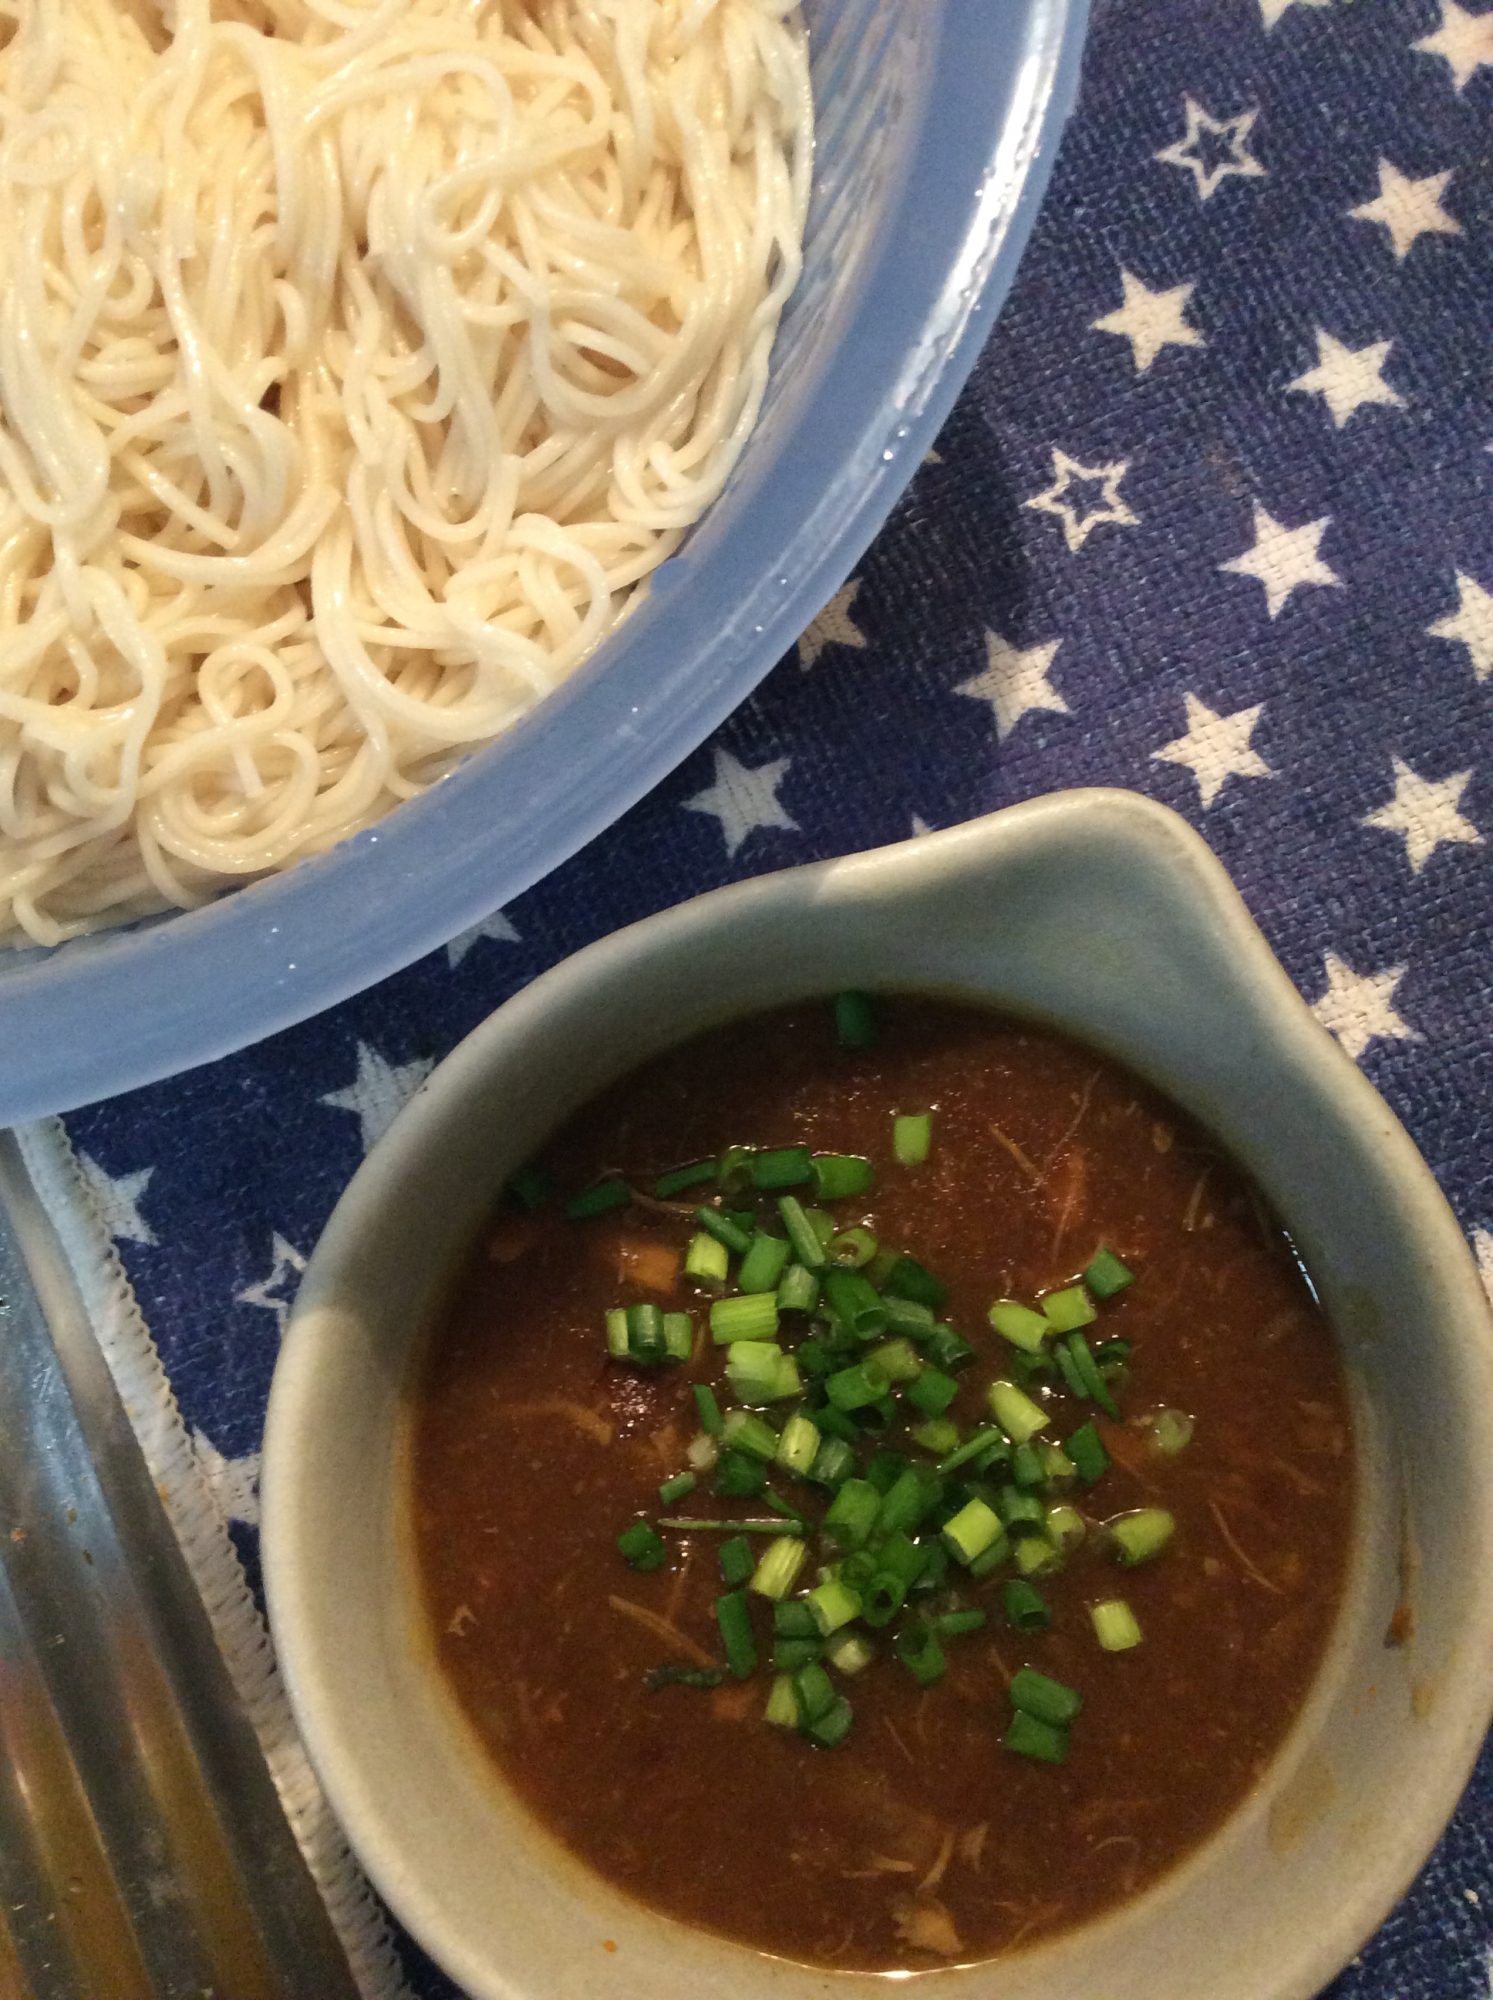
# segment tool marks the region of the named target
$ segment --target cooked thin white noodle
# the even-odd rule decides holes
[[[185,907],[341,840],[431,783],[553,689],[624,615],[635,589],[719,492],[756,416],[780,309],[797,276],[812,146],[803,28],[788,0],[180,0],[0,0],[0,944],[47,943],[166,907]]]

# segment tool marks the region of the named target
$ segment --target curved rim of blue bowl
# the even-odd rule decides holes
[[[923,117],[884,236],[869,256],[854,321],[858,364],[812,400],[777,459],[754,484],[750,520],[732,520],[734,562],[693,574],[689,548],[657,573],[652,594],[599,654],[519,726],[397,813],[327,853],[202,908],[23,959],[0,983],[6,1034],[0,1060],[0,1123],[19,1122],[136,1088],[233,1052],[338,1003],[425,955],[521,893],[595,837],[682,762],[769,671],[849,573],[916,470],[972,367],[1016,271],[1077,91],[1089,0],[1021,0],[1008,25],[1000,68],[1018,51],[1010,88],[996,88],[997,52],[986,0],[946,0],[918,88],[939,115]],[[687,588],[693,636],[659,671],[659,622]],[[806,518],[790,497],[826,462],[839,469]]]

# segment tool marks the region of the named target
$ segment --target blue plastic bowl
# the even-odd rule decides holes
[[[45,951],[0,954],[0,1125],[72,1107],[219,1057],[327,1007],[422,956],[533,884],[614,820],[683,759],[751,690],[842,583],[918,465],[972,364],[1013,277],[1076,88],[1088,0],[802,0],[810,28],[818,124],[817,174],[801,283],[783,319],[762,418],[727,490],[621,632],[528,719],[421,798],[329,853],[206,907]]]

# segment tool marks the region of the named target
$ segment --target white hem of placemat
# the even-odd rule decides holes
[[[395,1954],[386,1921],[329,1808],[299,1739],[265,1622],[258,1611],[223,1515],[195,1453],[155,1343],[60,1120],[46,1119],[18,1129],[17,1137],[30,1175],[62,1244],[88,1314],[212,1625],[232,1680],[258,1738],[290,1826],[339,1936],[363,2000],[411,2000]]]

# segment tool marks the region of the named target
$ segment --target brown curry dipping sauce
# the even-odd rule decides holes
[[[762,1517],[762,1502],[716,1498],[706,1471],[688,1499],[662,1507],[657,1492],[701,1429],[691,1384],[709,1380],[728,1409],[724,1348],[709,1343],[709,1294],[684,1277],[665,1295],[637,1281],[651,1245],[682,1260],[703,1186],[670,1213],[643,1203],[573,1222],[556,1199],[529,1215],[506,1205],[492,1221],[418,1367],[412,1430],[414,1546],[441,1669],[496,1766],[542,1822],[613,1884],[667,1915],[783,1956],[834,1968],[918,1969],[988,1957],[1111,1909],[1174,1866],[1244,1798],[1285,1736],[1322,1656],[1344,1581],[1354,1482],[1349,1409],[1335,1344],[1280,1230],[1216,1145],[1170,1103],[1096,1054],[1033,1027],[969,1007],[909,997],[878,1000],[879,1036],[868,1050],[840,1048],[828,1004],[809,1004],[714,1031],[651,1063],[601,1096],[545,1149],[542,1163],[563,1196],[618,1168],[645,1191],[660,1172],[738,1144],[869,1155],[877,1172],[872,1194],[828,1204],[840,1228],[861,1223],[947,1281],[946,1319],[977,1349],[947,1415],[963,1436],[991,1419],[985,1393],[1012,1355],[986,1318],[993,1299],[1034,1300],[1072,1282],[1104,1244],[1136,1274],[1085,1333],[1132,1343],[1116,1422],[1097,1420],[1114,1463],[1095,1486],[1062,1494],[1092,1520],[1159,1505],[1176,1517],[1174,1538],[1152,1562],[1122,1569],[1093,1532],[1058,1574],[1032,1578],[1052,1613],[1048,1632],[1015,1632],[1001,1610],[1010,1563],[980,1583],[950,1565],[957,1602],[987,1612],[984,1628],[946,1641],[947,1674],[923,1689],[878,1632],[875,1664],[835,1683],[854,1705],[853,1727],[833,1750],[763,1718],[772,1677],[773,1605],[749,1594],[760,1665],[712,1690],[644,1682],[661,1663],[721,1662],[719,1533],[665,1533],[668,1560],[649,1574],[626,1567],[615,1538],[639,1516]],[[1064,1764],[1037,1763],[1004,1747],[1011,1675],[1028,1664],[1083,1694]],[[694,1359],[649,1369],[606,1358],[606,1310],[647,1299],[694,1314]],[[1131,1651],[1103,1652],[1088,1607],[1115,1596],[1128,1602],[1145,1636]],[[1093,1402],[1028,1384],[1053,1415],[1042,1436],[1061,1442],[1096,1414]],[[893,1161],[892,1116],[933,1110],[927,1163]],[[1157,1453],[1146,1421],[1166,1406],[1196,1419],[1191,1444],[1172,1458]],[[817,1521],[831,1496],[776,1468],[772,1486]],[[936,1461],[908,1439],[917,1411],[878,1440],[930,1469]],[[811,1528],[800,1596],[835,1553]]]

